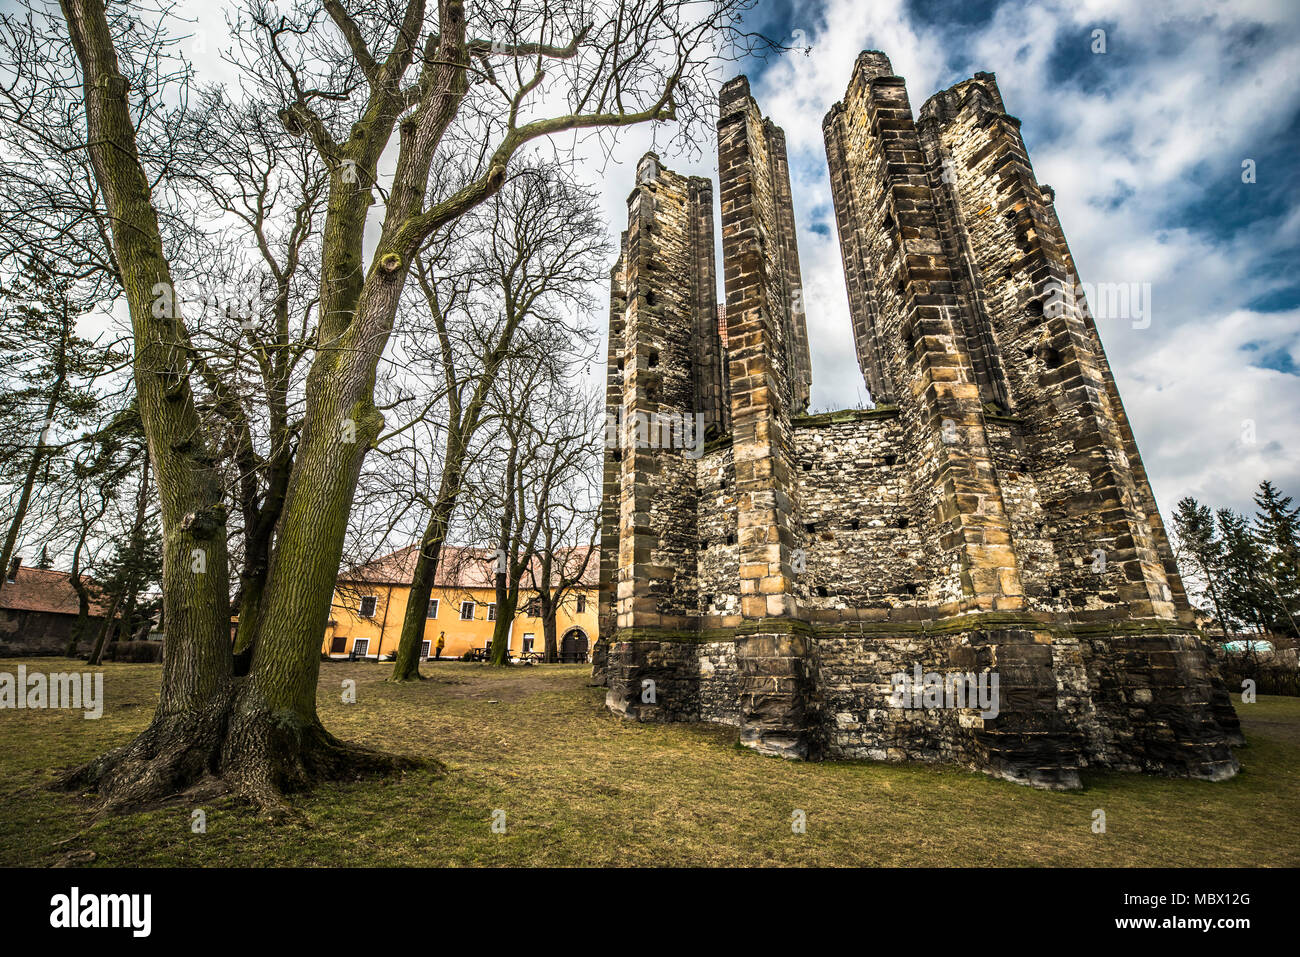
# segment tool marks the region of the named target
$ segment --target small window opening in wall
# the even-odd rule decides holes
[[[909,527],[909,519],[905,517],[899,519],[897,524],[900,529],[905,529]]]
[[[1056,598],[1061,597],[1062,591],[1060,587],[1056,586],[1052,586],[1050,589],[1050,593],[1051,597]]]
[[[612,453],[612,458],[614,462],[621,462],[622,456],[621,450],[615,449]]]
[[[884,464],[887,466],[893,466],[897,464],[898,456],[895,454],[888,454],[884,456]]]
[[[802,465],[802,470],[805,472],[811,472],[813,467],[811,462],[804,462]]]
[[[847,527],[850,530],[856,531],[860,529],[861,525],[860,520],[854,519],[848,522]]]
[[[891,213],[886,213],[882,226],[884,230],[888,231],[894,229],[894,220]]]
[[[816,593],[818,597],[829,597],[829,593],[826,586],[816,586]]]
[[[713,594],[706,594],[701,596],[701,605],[706,608],[712,606],[714,598]]]
[[[653,368],[657,366],[659,362],[659,354],[657,350],[651,350],[647,357],[647,366]]]
[[[725,544],[730,545],[736,545],[736,537],[734,534],[726,536]]]
[[[624,371],[624,365],[625,363],[623,358],[619,358],[617,361],[617,371],[621,373]]]
[[[657,306],[657,294],[652,290],[646,292],[646,304],[651,307]]]
[[[1044,304],[1042,299],[1037,298],[1029,300],[1026,304],[1026,311],[1031,318],[1040,319],[1044,317]]]
[[[918,585],[915,583],[906,583],[904,591],[910,596],[915,596],[918,592]]]
[[[816,523],[805,523],[804,527],[806,532],[811,533],[816,533]]]

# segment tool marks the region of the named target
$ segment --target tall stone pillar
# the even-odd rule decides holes
[[[1011,371],[1010,386],[1017,413],[1025,422],[1042,499],[1053,518],[1055,545],[1062,562],[1058,580],[1066,590],[1114,595],[1133,615],[1174,617],[1174,598],[1146,508],[1155,504],[1129,455],[1137,449],[1128,443],[1104,352],[1078,288],[1076,275],[1048,197],[1034,177],[1016,119],[1005,114],[993,75],[983,73],[931,98],[922,109],[922,125],[931,131],[931,161],[947,171],[954,203],[981,288],[982,321],[1008,352],[1023,357]]]
[[[808,756],[804,715],[806,692],[806,639],[787,624],[798,615],[792,570],[797,503],[791,498],[795,484],[791,469],[791,411],[800,400],[800,353],[806,358],[806,331],[802,312],[793,312],[790,290],[798,265],[791,255],[793,225],[783,141],[751,97],[745,76],[724,84],[719,97],[718,143],[733,448],[735,466],[741,605],[744,618],[762,624],[736,642],[740,686],[742,742],[763,752],[792,757]]]
[[[833,165],[839,166],[836,207],[841,235],[850,238],[845,262],[852,260],[858,282],[849,286],[856,326],[860,323],[872,350],[881,347],[879,381],[893,382],[906,430],[911,437],[922,507],[932,525],[939,575],[930,583],[929,601],[952,612],[971,610],[1015,610],[1023,607],[1023,592],[1001,492],[992,466],[977,375],[957,324],[961,313],[956,272],[944,248],[927,168],[902,77],[895,76],[885,54],[869,50],[859,56],[844,102],[833,107],[823,124]],[[862,356],[864,369],[875,368],[875,351]]]
[[[609,535],[602,558],[602,574],[610,566],[615,582],[608,702],[616,711],[644,718],[656,717],[667,705],[677,717],[690,717],[699,689],[689,680],[690,646],[659,643],[653,633],[689,630],[698,614],[698,490],[696,465],[707,431],[715,435],[725,427],[727,410],[722,407],[722,349],[716,323],[711,184],[702,178],[685,177],[663,167],[655,154],[647,153],[638,164],[636,187],[628,199],[628,224],[613,308],[622,312],[611,324],[609,396],[618,398],[615,447],[607,451],[607,468],[618,476],[605,490],[604,513],[617,516],[618,536]]]
[[[603,685],[607,677],[606,669],[610,638],[617,628],[617,593],[620,531],[621,457],[619,450],[619,425],[622,412],[623,390],[622,349],[624,315],[626,304],[624,285],[625,262],[622,250],[626,248],[627,235],[624,231],[621,240],[619,257],[610,272],[610,297],[606,379],[605,420],[600,540],[600,557],[598,587],[598,637],[593,650],[593,681]]]

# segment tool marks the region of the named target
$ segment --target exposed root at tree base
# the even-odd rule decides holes
[[[307,721],[297,715],[242,707],[234,690],[217,697],[205,709],[155,717],[152,723],[131,742],[63,775],[53,784],[56,789],[95,793],[99,813],[123,813],[142,810],[178,800],[208,800],[229,795],[247,801],[274,820],[306,822],[303,816],[288,804],[284,797],[326,781],[351,780],[421,768],[442,768],[439,762],[393,755],[335,739],[314,717]]]

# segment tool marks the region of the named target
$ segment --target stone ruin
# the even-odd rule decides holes
[[[1075,267],[1046,187],[1036,181],[1016,119],[1006,113],[993,74],[981,73],[929,98],[914,121],[905,86],[882,52],[860,54],[844,99],[825,116],[823,127],[857,356],[874,408],[809,415],[811,366],[784,133],[762,114],[742,76],[721,88],[717,129],[725,308],[716,301],[712,182],[668,171],[652,152],[640,161],[619,260],[612,272],[606,409],[617,433],[604,462],[599,633],[594,669],[613,712],[642,721],[710,721],[738,726],[742,743],[761,752],[793,758],[950,762],[1042,788],[1077,788],[1082,768],[1111,768],[1218,780],[1239,769],[1230,747],[1244,743],[1229,696],[1197,632],[1152,492],[1090,310],[1076,290]],[[695,416],[705,429],[702,455],[661,440],[645,424]],[[995,684],[996,705],[952,696],[953,676]],[[916,686],[900,695],[900,674]]]

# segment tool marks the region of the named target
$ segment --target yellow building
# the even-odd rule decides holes
[[[332,658],[356,657],[377,660],[391,655],[397,649],[406,612],[410,582],[417,557],[417,547],[413,545],[343,573],[337,581],[321,652]],[[440,635],[444,642],[441,659],[458,658],[470,650],[489,648],[497,619],[493,554],[483,550],[445,546],[427,611],[421,659],[435,659]],[[581,585],[566,595],[556,617],[557,648],[563,661],[588,661],[597,636],[597,601],[598,555],[592,554],[588,561],[586,546],[567,551],[569,568],[586,564]],[[511,656],[545,652],[543,624],[527,572],[520,588],[519,610],[508,635]]]

